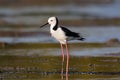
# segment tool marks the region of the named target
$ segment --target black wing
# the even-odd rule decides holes
[[[80,37],[79,34],[80,33],[73,32],[68,29],[64,27],[61,27],[61,28],[65,33],[66,36],[73,37]]]

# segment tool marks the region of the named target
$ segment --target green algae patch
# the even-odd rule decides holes
[[[60,44],[58,43],[15,43],[13,44],[7,44],[3,47],[6,49],[33,49],[46,48],[60,48]],[[69,47],[74,48],[78,47],[85,48],[96,48],[107,47],[111,47],[104,43],[71,43],[70,42]],[[114,45],[113,44],[113,46],[114,46]]]
[[[62,57],[60,56],[9,56],[5,55],[7,56],[0,56],[0,75],[4,75],[5,80],[10,79],[20,80],[35,79],[44,79],[45,77],[45,80],[57,79],[59,80],[61,75],[62,59]],[[69,70],[69,78],[72,80],[73,78],[73,80],[77,78],[85,79],[89,79],[98,78],[98,79],[103,78],[112,78],[119,77],[120,73],[120,58],[118,57],[97,57],[79,56],[72,56],[70,57]],[[65,63],[64,61],[64,65],[63,67],[65,73],[65,71],[66,61]],[[16,78],[17,77],[19,78]]]

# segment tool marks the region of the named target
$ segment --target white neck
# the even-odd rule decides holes
[[[56,24],[51,24],[50,27],[52,30],[54,28]]]

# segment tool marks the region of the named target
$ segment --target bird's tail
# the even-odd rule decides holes
[[[81,39],[77,39],[83,41],[86,39],[84,38],[79,38]]]

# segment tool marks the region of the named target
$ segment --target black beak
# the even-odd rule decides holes
[[[47,23],[41,26],[39,27],[41,28],[49,24]]]

